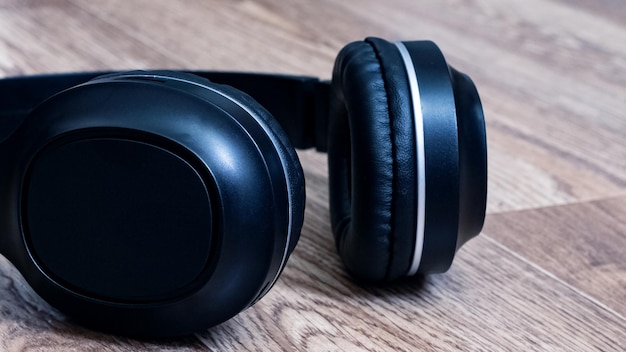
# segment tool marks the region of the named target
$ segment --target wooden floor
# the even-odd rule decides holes
[[[275,288],[258,304],[220,326],[190,338],[164,341],[139,341],[90,331],[73,324],[36,296],[8,261],[0,260],[0,350],[67,351],[177,350],[446,351],[456,350],[511,351],[626,351],[626,3],[622,0],[493,0],[277,1],[60,0],[0,0],[0,76],[62,71],[152,68],[220,69],[306,74],[329,78],[334,57],[343,44],[372,35],[392,39],[432,39],[439,44],[451,64],[472,76],[481,93],[487,121],[489,149],[489,187],[488,216],[483,234],[461,249],[450,272],[384,287],[359,287],[347,277],[333,248],[329,224],[326,156],[312,151],[300,152],[307,178],[307,212],[301,241]]]

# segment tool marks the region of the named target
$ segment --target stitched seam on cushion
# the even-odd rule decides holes
[[[389,277],[392,264],[393,252],[395,241],[393,221],[395,212],[394,207],[395,194],[396,174],[397,165],[396,160],[396,146],[394,142],[394,128],[393,119],[391,115],[391,109],[389,96],[389,91],[381,58],[378,50],[372,43],[365,41],[371,47],[372,47],[379,64],[383,86],[385,90],[385,97],[387,108],[387,114],[389,121],[389,132],[391,147],[392,165],[391,174],[392,172],[391,181],[391,194],[390,207],[389,226],[390,230],[388,238],[389,238],[389,247],[388,245],[389,258],[385,272],[385,280]]]

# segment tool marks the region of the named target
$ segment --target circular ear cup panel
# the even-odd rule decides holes
[[[287,261],[288,257],[295,248],[298,241],[304,220],[305,193],[304,176],[299,159],[286,134],[271,114],[251,97],[245,93],[230,86],[213,83],[206,79],[195,75],[183,72],[157,71],[151,71],[150,74],[167,79],[179,79],[199,85],[205,88],[213,89],[227,96],[248,111],[250,115],[256,117],[258,122],[271,139],[281,161],[281,165],[287,185],[287,195],[289,206],[289,225],[285,230],[284,234],[286,241],[280,249],[279,259],[276,266],[272,268],[272,278],[258,296],[255,301],[263,297],[274,284]],[[201,89],[197,94],[203,94]]]
[[[79,163],[102,150],[99,140],[120,141],[114,154],[131,157],[134,167],[147,161],[140,146],[137,153],[128,155],[137,143],[162,149],[187,163],[207,186],[210,197],[209,231],[202,228],[186,237],[177,235],[179,221],[160,213],[153,218],[150,207],[146,207],[147,221],[131,221],[135,228],[152,233],[146,225],[157,226],[173,223],[162,236],[164,244],[147,253],[137,250],[141,256],[162,256],[159,251],[176,250],[165,242],[192,237],[200,243],[206,234],[211,235],[208,257],[202,253],[185,259],[192,264],[178,267],[188,271],[169,273],[166,289],[146,298],[158,281],[138,285],[140,297],[132,296],[133,304],[127,304],[130,295],[117,289],[97,295],[98,288],[107,285],[99,282],[79,286],[79,280],[66,274],[62,277],[71,287],[50,279],[49,273],[65,274],[53,268],[45,269],[50,257],[65,254],[60,251],[43,253],[47,262],[37,262],[24,251],[14,251],[25,277],[40,295],[61,311],[90,326],[107,330],[142,335],[179,334],[197,331],[225,321],[252,304],[266,292],[276,280],[300,230],[304,204],[304,186],[302,172],[294,151],[288,147],[288,141],[266,111],[243,94],[194,76],[161,72],[134,72],[102,77],[64,91],[38,106],[16,132],[15,144],[22,157],[15,169],[17,183],[30,174],[29,160],[42,154],[41,150],[54,141],[95,141],[90,155],[85,154],[81,144],[70,150],[61,150],[63,158],[53,158],[46,166],[60,160]],[[168,178],[163,171],[158,178],[167,188],[167,182],[183,182],[182,188],[191,189],[190,179]],[[28,199],[16,199],[21,210],[20,219],[28,219],[31,209]],[[178,200],[195,209],[191,199],[176,192],[170,199]],[[146,174],[159,173],[159,167],[170,168],[172,163],[158,162]],[[75,253],[85,248],[99,250],[95,240],[75,248]],[[134,204],[133,193],[119,192],[122,201]],[[124,170],[120,170],[118,183],[108,182],[109,185],[125,184]],[[197,262],[206,257],[207,264],[194,272]],[[139,196],[150,193],[154,187],[143,187]],[[58,233],[38,232],[42,236],[56,237]],[[120,255],[124,257],[123,246],[114,246]],[[172,204],[171,208],[181,212],[186,208]],[[28,180],[13,187],[28,187]],[[71,184],[67,188],[70,193],[78,188]],[[82,272],[89,272],[90,267],[81,267]],[[94,214],[99,222],[107,220]],[[34,249],[33,241],[24,243]],[[81,152],[84,158],[72,157]],[[113,285],[122,281],[114,277]],[[169,199],[159,199],[167,205]],[[28,239],[29,232],[21,232]],[[90,169],[84,173],[99,171]]]
[[[402,59],[395,45],[380,39],[369,38],[364,42],[354,42],[345,47],[338,56],[333,73],[333,84],[331,89],[329,143],[328,147],[331,206],[331,219],[337,248],[349,272],[358,278],[370,281],[391,280],[406,274],[412,258],[415,239],[416,215],[416,153],[410,90]]]
[[[266,109],[259,105],[252,97],[241,91],[226,85],[217,84],[199,76],[184,72],[160,71],[137,71],[135,72],[118,73],[102,76],[96,79],[123,77],[129,77],[133,75],[144,76],[149,75],[155,78],[170,79],[179,79],[183,81],[191,82],[203,87],[208,87],[224,94],[233,99],[248,110],[250,114],[258,118],[257,120],[273,141],[282,163],[288,184],[291,212],[291,222],[287,255],[293,251],[298,241],[303,222],[305,202],[305,186],[302,168],[294,148],[282,128]],[[202,94],[201,89],[197,93]]]

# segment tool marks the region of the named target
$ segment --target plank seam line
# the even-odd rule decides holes
[[[491,242],[501,249],[505,251],[538,271],[568,288],[585,299],[586,299],[600,308],[605,310],[626,323],[626,317],[611,307],[597,299],[597,298],[574,286],[534,262],[512,250],[508,247],[489,236],[483,235],[485,239]]]
[[[559,207],[576,206],[574,205],[586,204],[618,199],[622,198],[626,198],[626,189],[619,191],[615,194],[607,196],[600,196],[596,198],[592,197],[588,199],[578,200],[554,204],[523,208],[518,209],[495,211],[487,211],[486,217],[528,212]]]

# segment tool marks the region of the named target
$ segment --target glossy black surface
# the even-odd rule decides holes
[[[199,284],[200,274],[209,267],[212,233],[212,214],[210,198],[202,176],[213,182],[207,174],[201,176],[188,162],[175,154],[154,145],[125,139],[99,138],[75,140],[70,135],[50,145],[37,154],[27,172],[23,200],[24,236],[32,256],[44,272],[66,287],[83,294],[109,301],[132,302],[160,301],[183,295]]]
[[[0,248],[44,299],[73,318],[95,328],[140,336],[178,335],[201,330],[230,318],[257,300],[282,268],[285,248],[290,247],[290,230],[299,234],[304,200],[302,188],[289,197],[285,158],[279,153],[276,139],[266,132],[267,127],[254,112],[245,110],[225,94],[201,85],[208,81],[188,82],[178,77],[135,78],[122,76],[98,79],[59,94],[38,106],[0,147],[0,159],[5,167],[0,170],[0,206],[8,211],[2,213]],[[89,185],[82,177],[99,178],[99,183],[129,189],[143,178],[145,183],[130,193],[107,194],[106,190],[86,190]],[[136,201],[139,206],[152,207],[142,210],[128,203],[123,210],[129,212],[127,219],[112,209],[117,204],[98,204],[98,197],[112,203]],[[160,241],[142,247],[148,228],[159,231]],[[75,226],[70,213],[52,217],[45,214],[56,206],[62,211],[76,211]],[[130,236],[126,244],[98,243],[107,237],[121,242],[126,235]],[[115,255],[122,261],[112,266],[99,262]],[[81,206],[47,198],[62,197],[70,202],[93,202]],[[168,204],[194,213],[167,212]],[[101,166],[94,158],[117,159]],[[160,164],[140,166],[152,157]],[[298,170],[299,164],[289,159],[291,170]],[[183,250],[164,257],[167,247],[172,251]],[[126,287],[114,286],[140,279]],[[95,227],[90,235],[83,232],[90,226]],[[201,191],[188,198],[184,192]],[[67,169],[57,169],[55,163],[62,163]],[[172,258],[183,262],[166,264]],[[67,257],[63,256],[61,245],[65,246]],[[300,205],[290,206],[290,198]],[[124,271],[129,264],[139,266]],[[42,190],[49,185],[57,190]]]

